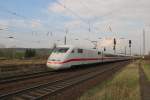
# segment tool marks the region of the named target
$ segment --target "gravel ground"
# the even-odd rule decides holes
[[[69,77],[73,75],[85,72],[90,70],[91,71],[96,69],[93,67],[89,67],[91,68],[86,69],[88,68],[83,69],[71,70],[67,70],[66,72],[57,74],[51,76],[51,75],[43,77],[36,78],[34,79],[30,79],[22,81],[11,83],[5,84],[1,84],[0,87],[0,94],[7,93],[7,92],[16,91],[23,88],[34,86],[42,83],[51,82],[59,79],[63,79],[67,77]],[[104,80],[108,77],[110,77],[113,73],[108,74],[107,72],[107,74],[97,77],[94,78],[94,79],[87,81],[89,82],[85,82],[82,84],[80,84],[74,87],[72,87],[61,93],[58,93],[58,94],[54,96],[54,98],[58,98],[58,100],[60,100],[62,97],[62,100],[71,100],[75,98],[76,100],[78,96],[85,91],[86,91],[86,89],[96,84],[98,84],[96,83]],[[97,68],[97,70],[101,70],[99,69],[107,67],[117,64],[115,63],[111,64],[99,65],[95,68]],[[120,66],[120,63],[119,64]]]

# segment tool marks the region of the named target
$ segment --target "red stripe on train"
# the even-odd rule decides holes
[[[103,58],[72,58],[74,59],[69,59],[65,61],[62,62],[58,61],[50,61],[46,63],[53,64],[62,64],[70,62],[84,61],[88,61],[99,60],[103,60],[101,59]],[[116,57],[104,57],[103,59],[109,59],[113,58],[114,60],[114,58],[117,59]]]
[[[52,64],[61,64],[70,62],[81,61],[90,61],[97,60],[101,60],[103,58],[75,58],[73,59],[69,59],[65,61],[62,62],[58,61],[50,61],[47,63]]]

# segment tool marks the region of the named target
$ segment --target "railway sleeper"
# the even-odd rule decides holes
[[[21,100],[33,100],[33,99],[36,99],[36,97],[28,94],[22,94],[21,96],[18,97],[17,95],[17,98],[20,98]],[[15,97],[14,97],[15,98]],[[15,99],[14,99],[15,100]]]

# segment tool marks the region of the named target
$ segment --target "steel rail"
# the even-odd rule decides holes
[[[20,81],[33,78],[40,77],[52,74],[53,74],[57,73],[53,71],[44,71],[40,72],[28,74],[25,74],[16,76],[8,77],[9,78],[0,79],[0,84],[4,84],[7,83]]]
[[[0,99],[8,100],[11,99],[15,98],[19,98],[23,100],[27,100],[25,99],[32,100],[37,100],[42,98],[48,95],[50,95],[70,86],[73,86],[74,85],[90,79],[104,73],[108,71],[112,71],[114,69],[118,69],[118,66],[120,66],[120,63],[119,65],[111,66],[112,67],[107,67],[102,70],[98,70],[96,69],[93,71],[90,70],[87,72],[76,75],[62,80],[61,79],[59,80],[53,81],[55,82],[50,82],[42,84],[32,87],[20,90],[6,94],[2,95],[0,95]]]

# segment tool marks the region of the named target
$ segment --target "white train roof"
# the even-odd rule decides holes
[[[64,47],[73,48],[78,48],[86,50],[98,51],[100,50],[90,48],[86,48],[78,46],[72,45],[59,45],[56,47],[62,47],[66,48]]]
[[[65,47],[74,48],[76,46],[70,45],[59,45],[56,47]]]

